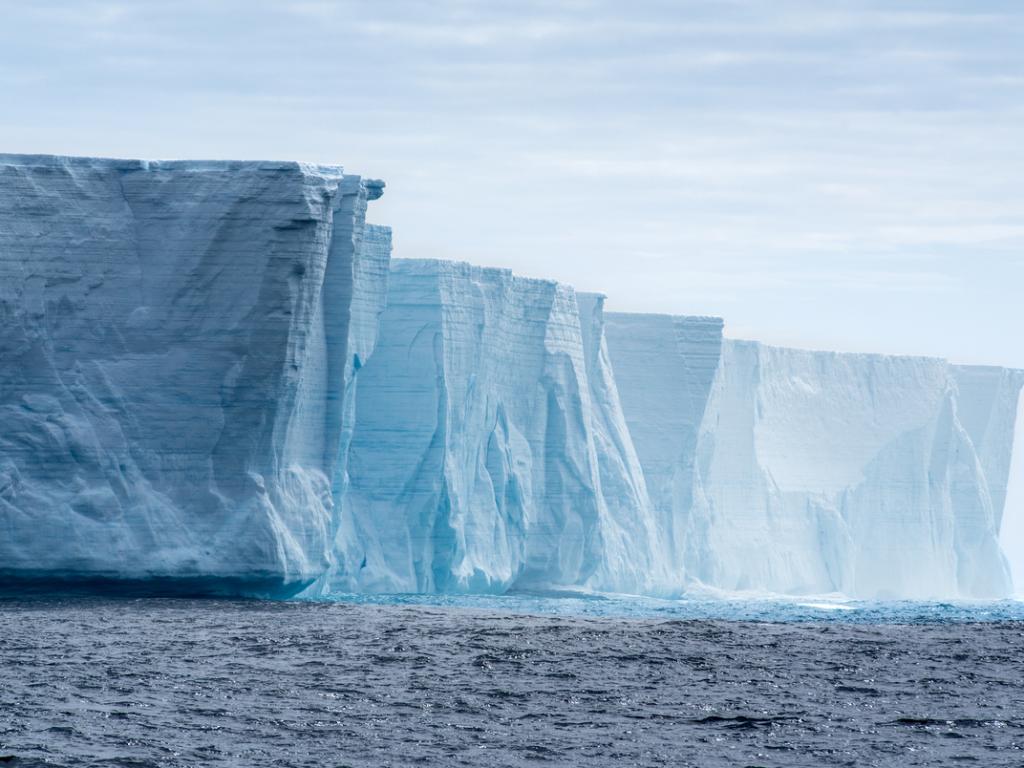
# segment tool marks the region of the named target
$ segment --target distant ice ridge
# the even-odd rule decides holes
[[[383,184],[344,174],[341,168],[265,162],[155,162],[0,155],[0,522],[0,584],[111,585],[196,592],[288,595],[319,577],[331,563],[339,514],[333,496],[343,485],[354,375],[373,343],[377,315],[383,303],[389,246],[387,229],[365,227],[366,201],[380,195]]]
[[[1012,591],[1007,563],[998,545],[1017,402],[1023,381],[1021,373],[994,368],[957,367],[936,359],[811,352],[722,339],[720,323],[710,319],[608,314],[607,335],[626,418],[648,482],[649,495],[681,561],[687,581],[725,590],[759,590],[783,594],[841,593],[860,598],[1003,597]]]
[[[587,297],[583,314],[573,289],[552,282],[514,277],[510,272],[447,262],[393,261],[387,310],[383,313],[378,348],[362,370],[349,463],[350,482],[342,503],[346,521],[330,586],[333,590],[400,592],[435,591],[501,592],[508,589],[573,585],[636,592],[655,590],[663,576],[652,554],[657,533],[646,502],[642,478],[618,404],[603,342],[600,298]]]

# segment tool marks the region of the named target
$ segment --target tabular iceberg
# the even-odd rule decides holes
[[[344,483],[345,421],[351,417],[352,376],[371,346],[383,298],[388,256],[388,231],[365,227],[366,202],[380,195],[383,184],[345,175],[340,167],[316,167],[294,163],[150,162],[0,155],[0,519],[0,582],[7,586],[37,581],[73,584],[136,581],[148,589],[281,595],[298,591],[323,573],[331,561],[338,516],[331,486]]]
[[[255,162],[158,162],[0,155],[0,546],[0,589],[64,586],[277,596],[338,591],[479,591],[565,587],[669,596],[697,588],[802,594],[838,592],[864,598],[1003,597],[1014,589],[999,535],[1024,524],[1003,514],[1023,504],[1019,418],[1024,371],[951,365],[943,360],[801,351],[724,338],[722,319],[605,313],[603,296],[501,270],[440,261],[390,261],[391,230],[366,223],[367,205],[384,186],[329,166]]]
[[[1011,593],[1009,573],[998,543],[1017,399],[1024,380],[1019,372],[956,367],[936,359],[811,352],[722,339],[720,325],[705,318],[670,318],[609,314],[608,341],[628,424],[649,485],[650,496],[671,534],[688,581],[727,590],[756,590],[787,594],[838,593],[867,598],[1000,597]]]
[[[686,581],[685,552],[688,539],[687,520],[693,501],[694,466],[697,439],[720,360],[723,340],[723,322],[720,318],[700,317],[675,317],[666,315],[609,313],[604,317],[608,349],[628,430],[641,465],[653,514],[656,518],[668,565],[678,588]]]
[[[606,390],[614,388],[603,347],[599,300],[587,302],[586,342],[574,290],[550,281],[517,278],[507,271],[445,262],[400,260],[393,263],[387,308],[382,317],[378,348],[362,369],[349,462],[350,482],[343,498],[344,530],[330,587],[340,591],[491,591],[565,584],[643,591],[657,572],[650,561],[652,529],[643,497],[643,484],[622,417]],[[605,499],[605,489],[615,493],[614,504]]]

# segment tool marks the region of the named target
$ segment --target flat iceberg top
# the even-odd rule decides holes
[[[0,166],[35,168],[79,168],[96,170],[143,171],[232,172],[247,171],[297,171],[305,175],[322,177],[326,179],[339,179],[345,175],[343,166],[334,164],[317,164],[283,160],[154,160],[35,154],[0,153]],[[367,185],[374,185],[374,181],[368,180]],[[376,182],[379,186],[383,187],[383,182]]]
[[[531,286],[535,288],[552,288],[559,287],[575,292],[572,287],[554,280],[521,276],[506,268],[478,266],[467,262],[436,259],[400,259],[391,260],[391,271],[397,274],[450,277],[471,282],[501,282],[523,287]]]
[[[996,378],[1005,376],[1014,381],[1024,384],[1024,369],[1011,368],[999,366],[980,364],[953,364],[953,368],[963,375],[985,379]]]
[[[724,341],[732,346],[754,349],[767,354],[780,354],[795,358],[803,356],[827,360],[871,363],[894,362],[903,361],[923,364],[950,365],[947,359],[935,356],[906,354],[900,354],[822,350],[774,345],[759,341],[744,339],[728,338]]]
[[[703,324],[710,326],[724,327],[724,321],[723,317],[704,315],[681,315],[666,313],[644,313],[609,311],[605,313],[607,321],[655,324],[662,322],[679,320],[691,324]]]

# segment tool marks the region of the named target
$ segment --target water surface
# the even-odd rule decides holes
[[[332,766],[632,766],[1019,766],[1024,764],[1024,624],[993,614],[988,621],[968,621],[954,606],[903,622],[887,607],[888,621],[869,623],[850,617],[860,609],[799,608],[820,619],[762,622],[664,616],[621,617],[600,599],[519,596],[535,613],[489,610],[467,598],[450,606],[389,603],[62,599],[0,601],[0,753],[10,765],[141,766],[237,765]]]

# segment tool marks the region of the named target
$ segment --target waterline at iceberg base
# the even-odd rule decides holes
[[[998,538],[1021,478],[1010,471],[1024,372],[955,365],[936,359],[800,351],[724,338],[721,319],[605,312],[603,297],[496,269],[440,261],[390,260],[390,229],[366,223],[366,209],[384,186],[334,167],[255,162],[159,162],[0,155],[0,585],[6,591],[81,588],[95,591],[269,596],[394,593],[614,592],[663,597],[710,591],[896,599],[1003,599],[1015,591]]]

